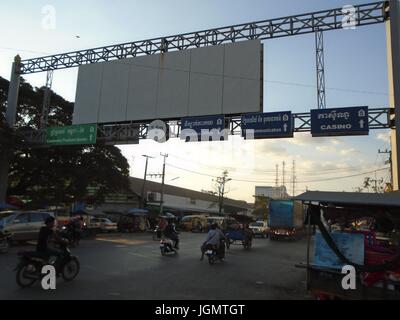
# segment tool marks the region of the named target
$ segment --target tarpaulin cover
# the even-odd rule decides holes
[[[294,220],[293,215],[294,205],[293,201],[287,200],[289,201],[283,200],[276,200],[270,201],[269,208],[269,214],[268,223],[269,227],[276,228],[294,228]]]

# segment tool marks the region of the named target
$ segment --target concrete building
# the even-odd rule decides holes
[[[201,192],[169,185],[164,185],[164,211],[180,215],[201,214],[215,215],[219,213],[218,202],[218,197],[216,196]],[[94,207],[87,207],[87,209],[96,212],[125,212],[133,208],[139,208],[143,184],[143,179],[135,178],[130,178],[131,194],[111,194],[106,197],[105,202],[98,206]],[[161,183],[150,181],[146,181],[144,194],[147,208],[152,212],[156,213],[159,211],[161,196]],[[254,209],[253,205],[246,203],[248,202],[225,198],[224,203],[224,214],[235,214],[251,216]]]
[[[285,186],[276,187],[268,186],[256,186],[255,191],[255,196],[258,197],[265,197],[271,199],[285,199],[289,198],[289,195]]]

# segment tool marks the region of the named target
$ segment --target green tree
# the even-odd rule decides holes
[[[122,155],[119,149],[113,146],[96,145],[92,146],[69,146],[45,148],[27,148],[17,144],[9,175],[9,194],[26,196],[30,198],[34,206],[69,204],[76,201],[89,201],[99,203],[103,201],[106,194],[111,193],[129,191],[129,166],[127,161]],[[44,88],[34,88],[22,78],[16,120],[19,129],[39,129],[41,111],[44,92]],[[49,113],[49,126],[71,125],[74,105],[52,91]],[[9,129],[4,125],[5,111],[9,81],[0,77],[0,135],[11,134]],[[93,195],[88,195],[88,186],[95,186],[97,192]],[[0,148],[5,148],[8,139],[0,139]]]

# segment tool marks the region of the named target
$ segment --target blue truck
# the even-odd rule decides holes
[[[299,233],[303,229],[304,223],[305,215],[302,203],[298,201],[288,200],[270,200],[269,205],[268,225],[269,227],[270,239],[274,240],[282,238],[296,239]]]

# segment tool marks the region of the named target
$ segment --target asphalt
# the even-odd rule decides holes
[[[204,234],[181,233],[181,249],[178,255],[173,257],[161,257],[158,242],[152,240],[151,234],[100,235],[94,240],[84,240],[78,248],[72,249],[73,254],[79,257],[81,265],[80,275],[72,282],[68,284],[61,279],[57,279],[57,288],[53,291],[44,291],[38,283],[27,289],[21,289],[16,285],[14,268],[17,264],[17,251],[32,249],[28,247],[12,247],[9,253],[0,256],[0,300],[15,299],[76,299],[181,300],[225,300],[310,299],[305,289],[305,271],[294,266],[299,263],[304,262],[306,257],[306,241],[271,241],[267,239],[255,239],[252,250],[246,251],[241,245],[233,246],[227,252],[225,264],[220,263],[210,266],[206,260],[200,261],[200,246],[205,236]]]

